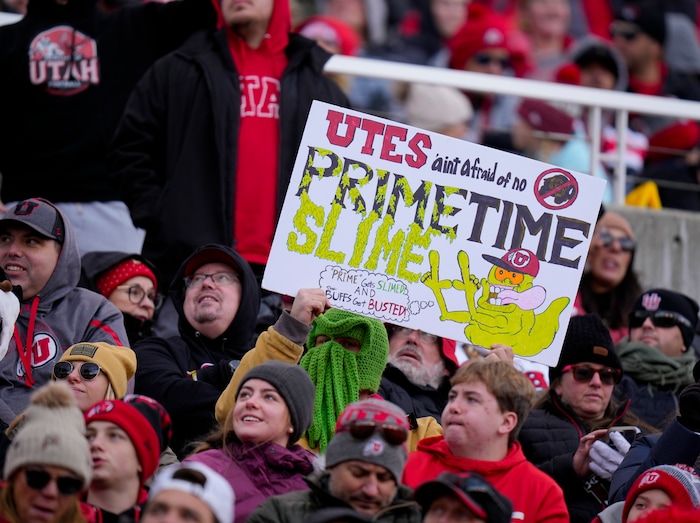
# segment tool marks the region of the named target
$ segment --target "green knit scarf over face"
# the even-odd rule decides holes
[[[347,405],[359,399],[359,391],[366,390],[374,393],[378,390],[388,355],[388,339],[386,330],[380,321],[337,309],[330,309],[315,320],[307,340],[308,353],[302,358],[300,364],[309,374],[316,388],[313,422],[307,434],[309,445],[323,452],[334,433],[334,429],[337,418]],[[353,338],[360,342],[361,349],[356,355],[332,340],[340,337]],[[332,339],[316,347],[316,338],[321,335],[327,336]]]

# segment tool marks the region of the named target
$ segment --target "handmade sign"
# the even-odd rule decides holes
[[[300,287],[322,287],[333,306],[393,323],[489,348],[494,343],[510,344],[516,354],[551,366],[557,363],[606,183],[589,175],[567,171],[544,163],[321,102],[314,102],[309,114],[263,280],[263,288],[294,296]]]

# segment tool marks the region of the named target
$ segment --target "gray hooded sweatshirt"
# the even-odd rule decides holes
[[[103,296],[83,288],[76,287],[80,277],[81,263],[73,229],[66,217],[61,213],[65,230],[64,242],[55,268],[47,283],[36,296],[22,302],[14,333],[6,355],[0,362],[0,421],[7,425],[27,407],[31,393],[36,389],[51,379],[53,366],[70,346],[81,341],[96,342],[105,342],[115,345],[129,346],[121,312]],[[31,365],[27,372],[20,357],[20,350],[24,351],[31,346]],[[34,328],[29,332],[32,322]]]

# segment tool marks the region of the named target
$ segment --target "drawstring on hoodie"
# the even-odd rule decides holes
[[[16,344],[19,356],[25,372],[24,376],[26,387],[32,387],[35,383],[32,374],[32,350],[35,321],[40,299],[38,295],[32,299],[31,309],[26,338],[26,345],[22,344],[17,324],[15,324],[14,332],[13,336]]]

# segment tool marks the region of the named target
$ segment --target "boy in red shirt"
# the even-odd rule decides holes
[[[516,438],[533,402],[535,391],[528,379],[508,361],[476,361],[460,368],[453,377],[447,405],[442,416],[444,435],[425,439],[419,442],[417,451],[410,453],[401,482],[413,488],[426,481],[433,479],[443,472],[477,472],[502,493],[510,499],[513,505],[513,522],[568,523],[569,517],[561,488],[551,478],[527,461]]]

